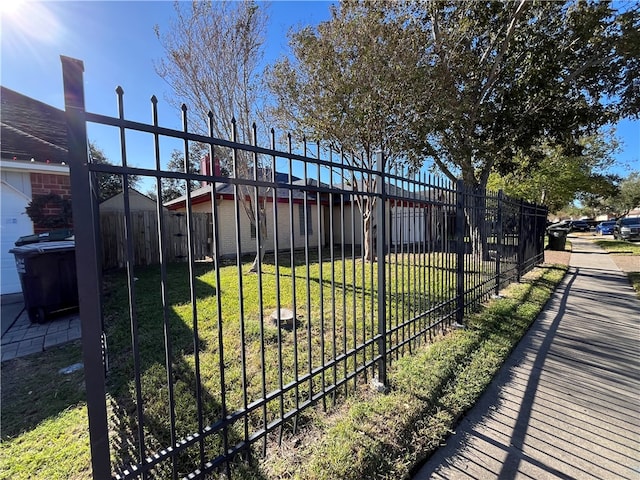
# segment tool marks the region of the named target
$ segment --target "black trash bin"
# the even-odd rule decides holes
[[[20,277],[26,310],[31,321],[39,323],[44,322],[51,313],[65,309],[74,308],[78,306],[77,282],[74,241],[56,241],[50,242],[29,243],[9,250],[15,255],[16,266]]]
[[[550,227],[547,229],[548,239],[548,246],[550,250],[561,251],[565,250],[566,241],[569,229],[565,228],[555,227]]]
[[[73,229],[58,229],[47,232],[20,237],[15,243],[16,246],[21,246],[33,243],[44,242],[58,241],[70,239],[70,237],[73,237]]]

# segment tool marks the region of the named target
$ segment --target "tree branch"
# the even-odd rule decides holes
[[[431,156],[436,164],[445,175],[448,178],[453,182],[454,182],[458,179],[457,178],[451,171],[438,155],[434,154],[431,155]]]
[[[480,97],[477,104],[481,104],[494,86],[501,68],[502,59],[506,53],[510,43],[510,41],[515,31],[515,26],[516,22],[524,10],[526,4],[526,0],[521,0],[513,15],[500,49],[487,80],[480,93]]]
[[[611,54],[602,58],[594,57],[592,58],[562,80],[562,84],[566,85],[573,81],[578,76],[584,72],[587,68],[598,65],[607,63],[615,58],[616,56],[615,54]]]

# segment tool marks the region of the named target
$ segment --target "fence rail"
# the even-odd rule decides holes
[[[311,156],[307,144],[299,151],[249,145],[158,127],[155,100],[151,125],[85,112],[81,61],[63,58],[77,257],[93,470],[95,478],[203,478],[213,473],[233,474],[238,453],[255,451],[298,427],[313,404],[326,408],[370,381],[386,388],[386,371],[393,361],[430,341],[434,333],[464,322],[465,314],[542,261],[546,209],[495,193],[479,191],[423,174],[412,175],[400,167],[389,170],[364,168],[345,156],[317,147]],[[161,137],[183,140],[186,154],[191,140],[209,145],[209,159],[225,154],[234,160],[230,177],[166,171],[161,168]],[[133,212],[130,203],[127,177],[132,174],[154,179],[160,193],[163,178],[204,181],[205,186],[170,204],[172,211],[165,213],[161,197],[153,214]],[[120,131],[122,165],[93,164],[87,160],[87,123],[109,126]],[[123,188],[123,211],[117,214],[101,214],[93,186],[96,174],[119,174]],[[154,137],[154,166],[132,167],[127,164],[126,131],[146,132]],[[251,220],[245,213],[243,201],[263,215]],[[125,268],[103,275],[101,265]]]

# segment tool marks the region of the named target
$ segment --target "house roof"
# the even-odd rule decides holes
[[[305,197],[305,189],[297,187],[319,187],[323,189],[331,189],[334,193],[333,204],[347,203],[351,201],[351,196],[354,189],[352,183],[344,183],[331,185],[312,179],[303,179],[293,176],[289,185],[289,173],[276,172],[275,178],[277,184],[283,186],[276,189],[276,199],[288,202],[290,193],[294,202],[301,202]],[[387,183],[386,193],[392,197],[399,197],[406,202],[416,201],[421,202],[436,202],[446,200],[446,194],[438,189],[432,188],[423,189],[413,192],[393,184]],[[200,203],[209,200],[212,190],[211,184],[191,191],[191,199],[193,203]],[[234,187],[233,183],[217,182],[215,191],[217,197],[227,197],[231,198],[234,194]],[[186,194],[163,204],[170,209],[182,208],[186,202]],[[315,201],[317,192],[312,189],[307,191],[307,200]],[[324,202],[328,201],[327,190],[321,196]],[[266,192],[267,198],[272,198],[273,191]],[[260,194],[264,195],[266,190],[260,186]],[[271,179],[270,174],[266,174],[266,178]],[[251,192],[253,193],[253,187],[249,187]]]
[[[387,183],[385,193],[391,197],[400,197],[397,201],[412,202],[439,202],[446,200],[447,194],[443,190],[432,187],[427,187],[419,190],[411,191],[400,186],[395,185],[391,183]],[[355,193],[353,184],[349,182],[338,184],[333,187],[346,191],[340,196],[336,196],[333,203],[339,203],[342,201],[346,203],[351,202],[351,192],[358,194],[357,189]],[[365,186],[361,186],[362,182],[358,182],[358,187],[363,191]]]
[[[282,187],[276,188],[276,199],[284,201],[289,201],[290,195],[294,201],[302,201],[305,197],[303,189],[297,188],[286,188],[289,185],[302,187],[306,185],[313,186],[317,186],[317,181],[311,179],[305,180],[295,176],[291,177],[291,184],[289,184],[289,173],[276,172],[275,179],[277,185],[282,185]],[[191,192],[191,202],[198,203],[209,200],[212,190],[212,185],[209,184]],[[216,196],[229,197],[234,196],[234,185],[231,183],[221,182],[217,182],[215,189]],[[163,204],[169,208],[179,208],[185,205],[186,199],[186,194]],[[266,194],[268,198],[272,198],[274,192],[270,190],[267,193],[265,188],[260,187],[261,195]],[[315,201],[316,193],[312,191],[308,191],[307,200]],[[271,177],[269,173],[266,177],[271,181]],[[253,192],[253,188],[249,187],[250,191]]]
[[[144,194],[130,187],[128,190],[129,194],[130,210],[135,211],[148,210],[155,211],[156,207],[156,201]],[[124,196],[123,192],[120,192],[100,202],[100,207],[101,211],[120,211],[124,210]]]
[[[33,158],[35,162],[60,164],[67,161],[67,127],[64,112],[54,107],[21,94],[5,87],[0,87],[0,108],[2,113],[0,119],[0,151],[2,158],[23,161],[29,161]]]

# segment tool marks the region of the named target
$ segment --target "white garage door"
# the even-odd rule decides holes
[[[0,282],[0,293],[3,294],[21,292],[21,287],[19,277],[15,265],[14,255],[8,252],[14,246],[15,242],[19,237],[32,234],[33,232],[33,225],[30,219],[25,212],[25,208],[31,199],[4,181],[1,181],[0,188],[1,193],[0,204],[1,213],[0,234],[0,255],[1,259]]]
[[[424,209],[420,208],[407,207],[405,208],[400,207],[392,209],[391,228],[392,242],[394,245],[403,244],[411,244],[424,241],[426,233],[426,227],[424,213]]]

